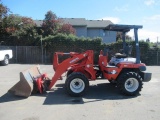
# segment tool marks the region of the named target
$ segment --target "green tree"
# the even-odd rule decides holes
[[[3,18],[7,16],[10,11],[9,8],[8,8],[2,4],[4,3],[1,2],[1,0],[0,1],[0,20],[1,22]]]
[[[20,29],[20,26],[19,26],[22,22],[22,20],[20,16],[16,15],[10,15],[6,17],[5,17],[2,22],[3,28],[5,28],[6,32],[10,35],[13,35],[16,31]]]
[[[31,18],[19,16],[20,15],[9,15],[9,16],[4,18],[3,21],[3,26],[8,34],[10,36],[15,38],[15,39],[11,39],[13,40],[17,39],[15,40],[17,41],[10,41],[10,45],[12,43],[18,45],[30,45],[38,36],[37,32],[35,28],[36,26],[34,22]],[[7,43],[9,42],[7,41],[6,41]]]
[[[76,32],[75,30],[71,25],[67,23],[67,24],[63,22],[63,20],[57,17],[57,15],[51,11],[48,11],[45,15],[45,19],[43,20],[42,29],[42,33],[44,37],[50,35],[57,35],[59,33],[67,34],[67,35],[71,34],[75,34]]]
[[[35,26],[36,26],[34,22],[31,18],[19,16],[20,15],[9,15],[9,16],[3,19],[3,25],[8,34],[11,34],[9,35],[20,37],[18,36],[29,35],[27,34],[31,35],[32,34],[33,36],[33,30]]]
[[[9,14],[7,13],[10,13],[9,7],[8,9],[5,5],[4,7],[3,2],[2,4],[1,0],[0,1],[0,35],[5,35],[6,33],[5,29],[3,28],[3,24],[2,23],[4,22],[2,22],[4,18]]]
[[[44,18],[42,26],[43,32],[43,36],[53,35],[57,34],[59,27],[60,29],[60,24],[61,22],[56,15],[56,14],[51,11],[48,11],[45,15],[45,20]]]

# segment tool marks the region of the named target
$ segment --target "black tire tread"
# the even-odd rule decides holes
[[[127,73],[122,73],[119,77],[117,81],[117,86],[122,94],[129,96],[133,96],[139,94],[139,93],[143,87],[142,79],[140,75],[138,73],[132,72],[125,72]],[[138,80],[139,84],[139,86],[136,91],[132,92],[127,91],[124,86],[125,82],[128,78],[136,78]]]

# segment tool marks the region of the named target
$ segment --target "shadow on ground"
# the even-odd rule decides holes
[[[46,97],[45,101],[44,101],[43,105],[47,105],[68,104],[82,104],[92,102],[107,100],[113,100],[124,99],[128,99],[136,97],[137,96],[127,96],[121,95],[116,86],[114,86],[109,83],[99,83],[101,84],[91,85],[89,88],[89,89],[86,94],[82,97],[72,97],[67,94],[66,93],[64,86],[64,84],[57,84],[55,88],[50,91],[47,92],[43,94],[33,94],[32,96],[42,97]],[[7,93],[0,97],[0,103],[8,102],[13,101],[23,100],[27,98],[15,96],[14,95],[10,93]]]
[[[8,102],[22,100],[26,98],[17,96],[14,95],[9,93],[5,93],[4,95],[0,97],[0,103]]]
[[[128,99],[136,97],[137,96],[125,96],[120,94],[116,86],[114,86],[109,83],[102,83],[104,84],[100,84],[92,86],[89,87],[89,91],[82,97],[72,97],[66,94],[65,87],[64,89],[64,84],[58,84],[57,86],[58,88],[51,91],[47,93],[45,101],[44,101],[43,105],[47,105],[62,104],[82,104],[92,102],[107,100],[111,100],[124,99]]]

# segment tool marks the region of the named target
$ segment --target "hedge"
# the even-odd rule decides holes
[[[101,49],[102,50],[105,48],[112,48],[112,51],[110,56],[113,56],[115,53],[120,52],[120,49],[123,49],[123,43],[122,41],[118,41],[114,43],[106,44],[102,44],[102,39],[100,38],[96,38],[90,39],[92,38],[77,37],[73,35],[57,34],[59,35],[53,36],[49,36],[43,39],[43,44],[44,46],[51,55],[51,57],[54,52],[79,52],[79,53],[83,52],[87,50],[94,50],[94,60],[96,65],[98,62],[98,57]],[[152,62],[150,58],[152,58],[156,57],[155,55],[155,51],[152,51],[150,47],[149,43],[143,41],[139,41],[140,50],[140,54],[141,62],[151,65],[152,65]],[[133,46],[132,52],[131,56],[134,57],[136,56],[135,42],[133,41],[126,41],[128,44]],[[151,53],[154,52],[153,54]],[[155,65],[155,60],[154,63]]]

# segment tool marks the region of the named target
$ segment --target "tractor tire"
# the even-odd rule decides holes
[[[112,80],[108,80],[111,85],[116,86],[117,85],[117,81],[113,80],[112,82]]]
[[[67,72],[67,77],[74,71],[70,70]]]
[[[6,55],[4,58],[3,62],[2,60],[2,65],[5,66],[9,64],[9,57]]]
[[[126,73],[122,73],[119,77],[117,81],[117,86],[122,94],[129,96],[133,96],[139,94],[139,93],[141,90],[143,85],[141,76],[137,73],[133,72],[128,72]]]
[[[89,87],[89,81],[84,74],[78,72],[74,72],[70,74],[67,78],[65,83],[65,87],[67,92],[70,96],[77,97],[81,96],[85,94]]]

